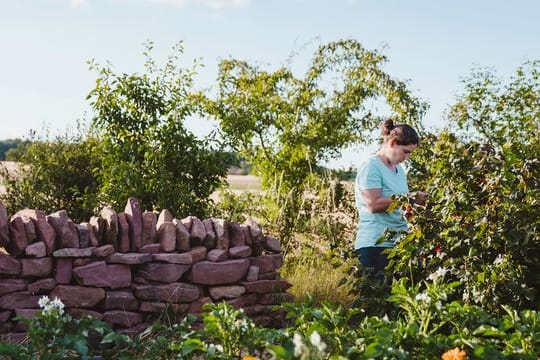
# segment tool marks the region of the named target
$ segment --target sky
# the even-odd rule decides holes
[[[206,87],[216,83],[217,65],[221,59],[232,58],[245,60],[271,70],[285,64],[291,53],[296,52],[293,68],[302,73],[317,45],[348,38],[356,39],[367,49],[380,51],[388,57],[384,70],[397,79],[407,80],[412,93],[429,102],[430,108],[423,121],[427,127],[439,127],[445,124],[445,112],[455,101],[462,88],[462,81],[476,67],[488,68],[506,79],[526,60],[540,59],[540,2],[533,0],[302,0],[0,0],[0,139],[27,137],[31,130],[40,131],[45,128],[52,133],[63,133],[76,126],[76,121],[91,119],[89,103],[86,97],[96,81],[96,74],[89,70],[88,61],[92,59],[101,64],[109,61],[117,72],[130,73],[143,71],[143,44],[148,41],[154,42],[154,57],[164,60],[178,41],[183,41],[184,51],[183,61],[189,64],[197,57],[204,66],[196,77],[196,85]],[[344,151],[342,157],[326,164],[331,167],[346,167],[357,164],[365,149],[358,145]],[[202,137],[215,126],[213,122],[199,119],[188,121],[187,126]]]

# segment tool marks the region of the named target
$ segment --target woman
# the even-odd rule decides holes
[[[387,120],[382,123],[381,128],[383,143],[379,151],[362,163],[358,170],[355,187],[356,202],[360,218],[355,247],[360,255],[360,262],[369,271],[365,274],[379,279],[384,278],[384,269],[388,263],[386,255],[382,253],[385,249],[393,247],[396,235],[388,239],[383,238],[388,231],[399,233],[407,230],[407,222],[397,209],[391,212],[386,212],[392,201],[390,197],[395,194],[407,194],[409,190],[405,171],[399,164],[408,159],[419,143],[418,133],[408,124],[394,124],[392,120]],[[417,204],[424,204],[428,194],[418,191],[416,198]]]

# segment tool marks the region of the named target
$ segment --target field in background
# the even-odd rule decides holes
[[[260,190],[261,184],[260,179],[253,175],[227,175],[227,181],[229,185],[229,189],[236,193],[244,191],[255,191]],[[9,172],[12,173],[17,171],[18,167],[16,162],[8,161],[1,161],[0,166],[6,166]],[[3,183],[3,179],[0,178],[0,193],[3,193],[5,191],[5,187]]]
[[[234,192],[249,191],[255,191],[260,190],[261,186],[261,181],[257,176],[251,175],[227,175],[227,181],[229,185],[229,189]]]

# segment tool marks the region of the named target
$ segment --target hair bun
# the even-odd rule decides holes
[[[382,135],[385,136],[390,134],[390,133],[395,127],[393,120],[389,119],[382,121],[381,127]]]

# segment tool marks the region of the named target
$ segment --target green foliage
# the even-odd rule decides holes
[[[186,129],[183,123],[188,117],[196,115],[199,96],[191,89],[195,70],[181,68],[178,63],[183,51],[179,43],[163,67],[157,67],[150,55],[152,44],[148,44],[145,52],[146,60],[144,74],[115,74],[109,65],[102,66],[92,63],[90,67],[98,73],[95,87],[88,96],[96,115],[92,122],[103,139],[104,154],[99,174],[102,181],[101,193],[114,206],[123,206],[128,196],[135,196],[144,208],[168,209],[179,217],[192,214],[203,218],[209,210],[211,203],[209,196],[223,181],[229,156],[218,148],[216,142],[210,137],[201,140]]]
[[[343,40],[319,46],[304,77],[296,79],[291,69],[283,67],[271,73],[240,60],[225,60],[220,63],[217,99],[208,101],[208,111],[218,119],[225,137],[254,167],[254,172],[262,177],[263,188],[268,189],[276,208],[280,208],[283,214],[280,236],[285,242],[289,240],[298,224],[296,216],[300,211],[304,192],[322,161],[338,156],[343,148],[354,143],[369,141],[371,131],[379,126],[381,117],[374,113],[372,103],[379,102],[386,104],[398,119],[417,126],[426,108],[425,104],[410,95],[405,83],[394,79],[382,70],[386,58],[376,51],[366,50],[355,40]]]
[[[84,317],[80,319],[75,319],[64,313],[63,304],[56,299],[52,301],[45,297],[39,301],[43,309],[30,320],[21,317],[19,320],[27,324],[28,328],[27,334],[28,338],[27,343],[20,345],[14,345],[0,344],[0,355],[9,355],[13,359],[19,359],[23,360],[30,359],[92,359],[92,351],[89,344],[89,337],[93,335],[97,337],[112,332],[111,328],[105,323],[89,317]]]
[[[408,277],[417,282],[440,268],[451,269],[452,278],[465,284],[458,296],[466,303],[477,304],[495,311],[502,311],[502,306],[507,305],[517,309],[538,308],[540,276],[540,176],[540,144],[536,133],[539,126],[539,64],[533,63],[517,70],[517,75],[507,84],[495,81],[490,73],[476,73],[466,82],[465,93],[451,110],[450,119],[458,128],[458,135],[446,132],[428,140],[415,159],[412,174],[416,187],[425,189],[431,194],[426,208],[415,206],[409,220],[413,225],[411,232],[399,245],[394,257],[394,268],[400,277]]]
[[[5,140],[1,140],[0,143],[0,161],[12,160],[9,154],[14,149],[18,147],[19,145],[28,143],[28,141],[24,141],[20,139],[7,139]]]
[[[48,135],[33,138],[28,142],[20,143],[18,147],[11,151],[11,160],[18,162],[18,169],[10,172],[6,166],[0,167],[0,175],[4,180],[6,191],[0,198],[11,214],[24,208],[38,209],[50,213],[64,208],[69,214],[71,218],[77,221],[85,221],[94,213],[94,209],[98,204],[98,190],[100,183],[94,172],[101,166],[101,146],[100,141],[85,129],[79,128],[77,132],[57,136],[51,139]]]

